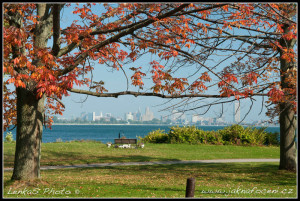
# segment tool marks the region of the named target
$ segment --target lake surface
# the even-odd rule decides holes
[[[118,138],[124,136],[127,138],[132,138],[143,137],[147,135],[151,131],[159,129],[164,130],[167,132],[170,130],[171,125],[53,125],[52,130],[44,128],[42,140],[43,143],[56,142],[58,139],[64,142],[74,140],[92,140],[101,141],[102,143],[113,142],[115,138]],[[197,126],[198,128],[209,131],[212,130],[217,130],[222,129],[227,126]],[[266,128],[266,132],[280,132],[279,127],[270,127]],[[14,140],[16,140],[16,129],[12,130]],[[4,138],[7,132],[6,131],[3,136]]]

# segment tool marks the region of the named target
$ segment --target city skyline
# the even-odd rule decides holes
[[[212,117],[207,115],[191,114],[186,114],[182,112],[176,111],[178,110],[173,110],[171,114],[167,116],[160,115],[159,117],[155,116],[151,110],[149,106],[145,106],[144,114],[141,111],[141,106],[135,112],[131,111],[126,112],[122,114],[115,115],[109,112],[103,112],[98,109],[98,112],[94,111],[90,112],[84,111],[86,112],[81,112],[80,116],[73,115],[69,118],[65,118],[57,116],[57,119],[62,120],[74,120],[78,119],[87,121],[94,122],[102,120],[107,122],[111,121],[111,117],[117,121],[136,121],[140,122],[151,121],[155,119],[159,120],[162,122],[166,122],[169,120],[170,123],[177,124],[175,123],[184,124],[188,124],[211,125],[224,125],[237,123],[252,124],[264,124],[268,125],[267,121],[262,120],[258,120],[250,122],[240,122],[240,111],[241,105],[238,103],[233,103],[233,113],[232,115],[233,121],[226,121],[227,117],[226,119],[223,114],[221,117]]]

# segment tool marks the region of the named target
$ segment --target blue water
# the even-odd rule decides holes
[[[102,143],[113,142],[114,139],[117,138],[124,136],[127,138],[132,138],[143,137],[147,135],[151,131],[159,129],[164,130],[167,132],[170,130],[170,126],[166,125],[53,125],[52,130],[44,128],[42,140],[43,143],[56,142],[60,138],[63,142],[67,141],[76,140],[92,140],[101,141]],[[205,130],[217,130],[222,129],[227,126],[196,126],[199,128]],[[269,127],[265,130],[268,132],[280,132],[279,127]],[[16,140],[16,129],[12,130],[14,140]],[[6,131],[3,136],[5,137]]]

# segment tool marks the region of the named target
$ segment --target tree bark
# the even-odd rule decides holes
[[[293,109],[293,105],[289,102],[283,102],[279,104],[280,112],[279,118],[280,128],[280,162],[279,169],[292,170],[296,170],[297,161],[296,160],[296,147],[295,142],[297,123],[295,113]],[[287,79],[289,75],[288,71],[294,67],[294,64],[291,60],[290,62],[281,58],[284,52],[280,49],[280,54],[281,84],[282,89],[290,87]],[[295,45],[296,40],[294,39],[289,40],[281,39],[279,42],[282,47],[289,49],[293,49],[294,43]],[[289,26],[285,24],[284,29],[285,33],[288,33]]]
[[[16,145],[14,167],[12,178],[12,180],[32,180],[40,177],[40,168],[41,146],[42,134],[43,130],[44,114],[45,95],[40,99],[36,99],[35,87],[36,83],[32,82],[26,82],[26,88],[18,87],[16,88],[17,104],[17,128]],[[39,22],[36,26],[34,32],[34,48],[37,50],[46,48],[49,33],[51,33],[53,16],[51,12],[51,4],[46,4],[42,3],[37,5],[37,13]],[[32,63],[37,66],[42,65],[40,60],[37,58]],[[21,69],[22,73],[27,73],[22,69]]]
[[[40,162],[41,144],[43,127],[44,111],[44,103],[45,97],[37,100],[35,95],[30,91],[26,89],[18,87],[16,91],[17,95],[17,127],[16,146],[14,168],[12,178],[12,180],[31,180],[40,177]]]
[[[279,169],[292,170],[296,170],[297,161],[296,158],[295,133],[296,135],[295,129],[296,131],[296,124],[295,113],[290,103],[283,103],[280,105],[280,109],[281,113],[279,118],[280,122],[280,162]]]

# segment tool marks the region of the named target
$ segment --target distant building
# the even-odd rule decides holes
[[[93,120],[93,113],[88,113],[86,116],[86,120],[91,121]]]
[[[185,119],[185,116],[183,112],[178,112],[177,110],[173,110],[172,112],[171,119],[172,122],[181,121],[179,120]]]
[[[167,117],[169,116],[161,116],[161,121],[163,122],[167,122],[169,118]]]
[[[121,121],[123,119],[120,117],[116,117],[117,122],[118,121]]]
[[[138,121],[142,121],[142,114],[140,108],[139,108],[137,113],[135,115],[135,120]]]
[[[192,123],[194,123],[201,122],[205,120],[205,118],[200,116],[196,114],[195,113],[192,117],[192,121],[191,119]]]
[[[145,114],[143,115],[142,116],[142,121],[150,121],[154,119],[154,115],[153,112],[151,112],[149,107],[148,106],[145,110]]]
[[[225,122],[223,118],[222,117],[220,118],[216,118],[216,124],[225,124]]]
[[[240,121],[240,110],[241,106],[239,102],[235,102],[234,105],[234,111],[233,118],[234,116],[233,122],[235,123],[239,123]]]
[[[134,120],[133,116],[131,112],[125,114],[125,119],[126,121],[130,120]]]
[[[90,113],[82,112],[80,116],[80,119],[84,121],[92,121],[93,119],[93,113]]]
[[[99,119],[103,118],[103,115],[101,111],[99,117],[98,115],[97,117],[95,112],[93,112],[93,116],[92,120],[94,121],[101,120]]]

